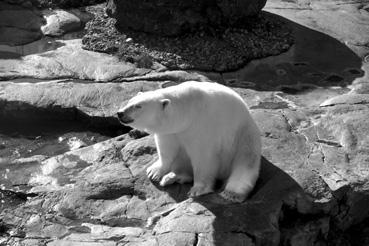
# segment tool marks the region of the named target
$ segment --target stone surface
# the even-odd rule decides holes
[[[41,27],[41,31],[42,31],[44,35],[53,36],[60,36],[66,33],[70,32],[77,31],[83,28],[85,23],[89,21],[92,17],[91,15],[85,12],[76,9],[67,11],[63,10],[44,10],[43,15],[46,20],[46,24]]]
[[[163,188],[148,180],[145,173],[145,168],[158,158],[153,137],[142,132],[134,131],[88,146],[70,137],[60,141],[69,145],[70,151],[62,151],[52,155],[32,152],[25,156],[21,144],[38,144],[33,138],[15,143],[18,154],[7,153],[8,142],[0,140],[0,192],[1,200],[0,223],[1,230],[0,245],[137,245],[313,245],[364,246],[368,245],[369,195],[369,133],[368,120],[369,68],[365,54],[367,47],[360,45],[366,35],[358,35],[346,19],[355,20],[360,30],[365,30],[366,5],[357,6],[356,2],[324,1],[271,1],[266,7],[289,18],[297,42],[289,52],[278,56],[254,61],[242,71],[223,74],[212,73],[202,74],[196,72],[152,70],[139,74],[119,76],[106,75],[107,80],[114,79],[116,83],[93,83],[89,81],[34,81],[27,79],[0,82],[0,111],[6,120],[12,117],[37,118],[42,116],[54,123],[63,118],[77,120],[76,112],[82,113],[90,119],[97,118],[110,128],[109,122],[119,106],[139,91],[174,85],[187,79],[216,80],[231,87],[245,99],[254,118],[261,130],[263,145],[263,156],[260,177],[253,192],[245,202],[240,204],[227,204],[216,193],[190,200],[187,194],[191,184],[176,184]],[[343,26],[322,28],[329,21],[315,20],[320,12],[342,16]],[[85,72],[83,66],[76,66],[73,71],[76,78],[84,73],[92,77],[91,71],[102,64],[95,63]],[[51,61],[66,62],[62,53],[45,53]],[[348,37],[354,37],[355,45],[340,43]],[[106,59],[91,52],[89,58]],[[5,67],[3,73],[11,73],[10,67]],[[340,15],[350,9],[350,15]]]
[[[59,47],[57,49],[25,56],[21,59],[0,59],[0,79],[3,80],[12,78],[27,77],[42,79],[69,78],[102,81],[109,81],[118,78],[124,78],[128,77],[141,76],[148,73],[155,68],[154,64],[152,68],[138,68],[134,65],[129,63],[119,61],[119,59],[106,54],[102,54],[84,50],[81,47],[81,39],[73,39],[71,40],[61,40],[53,41],[58,43]]]
[[[39,39],[42,37],[42,33],[40,29],[44,22],[41,13],[31,7],[27,7],[16,5],[9,4],[4,2],[0,2],[0,44],[4,44],[13,46],[16,45],[26,44]]]
[[[369,13],[367,10],[367,3],[362,1],[357,0],[348,2],[344,1],[320,1],[318,0],[290,1],[269,0],[267,4],[265,10],[282,16],[296,22],[329,35],[344,43],[358,53],[361,58],[368,53],[367,45],[369,38],[369,28],[367,24],[369,21]]]
[[[201,28],[208,28],[210,25],[215,27],[222,25],[234,24],[248,17],[258,14],[265,4],[266,0],[253,0],[231,1],[226,0],[216,1],[203,1],[199,0],[191,1],[168,1],[164,0],[154,1],[140,1],[139,3],[130,0],[120,1],[111,0],[108,4],[107,13],[117,19],[117,25],[123,30],[131,29],[144,32],[168,36],[172,36],[181,34],[185,32],[192,31]]]
[[[99,119],[103,119],[101,123],[106,124],[110,122],[110,125],[120,125],[115,116],[116,113],[121,106],[140,91],[152,90],[160,87],[160,83],[155,83],[147,81],[138,81],[134,83],[125,84],[113,83],[83,83],[63,81],[49,81],[51,82],[28,83],[6,82],[0,83],[0,117],[31,121],[34,120],[57,120],[70,121],[86,118],[87,120],[94,121],[98,124]]]
[[[89,5],[97,4],[105,1],[101,0],[83,0],[79,1],[61,0],[3,0],[3,2],[6,2],[12,4],[18,4],[24,6],[34,6],[41,9],[45,9],[54,8],[52,9],[59,8],[66,8],[66,9],[82,7],[88,5]]]
[[[161,188],[147,179],[145,168],[158,158],[152,136],[142,137],[138,135],[128,134],[91,146],[75,150],[47,159],[39,158],[25,181],[30,188],[29,192],[40,194],[12,210],[4,210],[0,215],[9,235],[27,235],[38,238],[38,243],[50,237],[59,237],[49,245],[67,245],[71,243],[86,245],[120,243],[130,245],[193,245],[195,241],[200,245],[234,245],[235,241],[242,245],[293,245],[303,242],[309,245],[314,242],[326,243],[337,230],[345,230],[361,223],[369,214],[367,204],[369,200],[367,154],[368,140],[366,136],[369,129],[365,123],[369,113],[366,103],[358,104],[317,105],[311,108],[289,104],[281,104],[286,94],[279,92],[259,92],[254,90],[234,87],[250,105],[253,117],[261,128],[263,139],[263,155],[261,175],[254,192],[245,203],[229,205],[215,194],[189,200],[186,195],[191,185],[177,185]],[[133,81],[124,86],[141,87],[143,82]],[[7,237],[6,242],[12,243],[15,237]]]

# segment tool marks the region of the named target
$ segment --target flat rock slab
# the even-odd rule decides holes
[[[156,83],[148,81],[137,81],[133,83],[122,84],[120,83],[97,83],[93,82],[89,83],[68,81],[51,81],[49,82],[28,83],[20,82],[6,82],[0,83],[0,104],[1,111],[0,116],[21,120],[34,120],[37,118],[60,120],[77,120],[80,118],[86,117],[91,119],[96,118],[111,118],[111,124],[115,125],[119,125],[118,121],[114,119],[117,110],[132,97],[141,91],[145,91],[160,88],[160,83]]]
[[[287,2],[285,1],[271,0],[267,2],[265,10],[285,17],[291,20],[327,34],[346,44],[349,47],[362,56],[368,52],[368,48],[366,46],[369,40],[369,28],[368,24],[369,20],[368,4],[362,1],[314,1],[316,0],[308,1]]]
[[[20,59],[0,59],[0,79],[4,80],[13,78],[28,77],[43,79],[72,78],[88,80],[107,81],[122,77],[128,77],[141,76],[149,73],[153,69],[137,68],[134,64],[119,61],[118,58],[109,55],[83,50],[81,47],[81,39],[75,39],[71,40],[57,40],[58,46],[55,45],[56,49],[41,53],[24,56]]]

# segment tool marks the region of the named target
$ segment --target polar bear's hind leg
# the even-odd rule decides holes
[[[257,180],[259,176],[259,172],[261,159],[261,144],[258,136],[254,138],[250,138],[250,136],[244,137],[240,144],[241,144],[233,160],[231,172],[229,177],[226,183],[224,191],[220,193],[223,198],[232,202],[243,202],[248,196],[253,189]]]
[[[259,172],[259,167],[254,165],[252,167],[246,166],[242,166],[238,165],[238,167],[234,168],[227,182],[224,190],[219,194],[225,199],[234,202],[243,202],[248,196],[253,189],[257,180]],[[256,157],[252,158],[256,161]]]
[[[218,161],[215,154],[211,150],[215,148],[210,148],[206,150],[201,150],[201,148],[194,149],[193,151],[198,153],[192,153],[192,158],[193,176],[193,186],[189,192],[189,197],[194,197],[204,195],[213,192],[219,166],[217,165]]]

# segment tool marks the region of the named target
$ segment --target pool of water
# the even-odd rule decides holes
[[[27,193],[30,189],[27,184],[30,176],[39,170],[41,161],[49,157],[61,154],[71,150],[80,148],[94,144],[108,139],[114,135],[110,132],[91,129],[80,123],[76,122],[13,122],[5,122],[3,118],[0,122],[0,211],[6,208],[11,208],[26,201],[27,197],[35,195]]]
[[[0,59],[21,59],[22,56],[33,54],[37,54],[57,49],[58,48],[64,46],[63,40],[80,38],[85,34],[82,32],[73,32],[75,33],[70,33],[56,39],[52,37],[48,37],[46,36],[39,40],[23,45],[18,46],[0,45]]]

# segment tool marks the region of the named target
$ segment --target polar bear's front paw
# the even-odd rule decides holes
[[[165,175],[164,175],[159,184],[161,185],[159,186],[166,186],[174,183],[179,180],[178,179],[177,175],[173,172],[170,172]]]
[[[161,165],[156,162],[149,167],[148,167],[146,171],[148,178],[154,181],[160,181],[160,180],[163,176],[165,173]]]
[[[225,190],[221,192],[220,191],[219,195],[226,200],[233,203],[241,203],[245,200],[246,196],[242,194],[238,194],[238,193],[231,191]]]
[[[201,184],[194,184],[194,185],[190,190],[188,193],[188,196],[191,197],[195,197],[207,194],[213,192],[213,188],[207,185]]]

